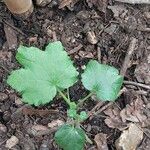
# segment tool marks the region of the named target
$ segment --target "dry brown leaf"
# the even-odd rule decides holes
[[[140,97],[137,97],[137,99],[130,103],[130,106],[129,104],[127,105],[126,106],[122,111],[121,109],[120,116],[123,122],[131,121],[132,122],[140,123],[140,125],[144,126],[142,127],[147,126],[147,122],[146,124],[148,118],[147,117],[144,113],[144,108],[145,110],[143,102]]]
[[[145,84],[150,84],[150,64],[149,63],[145,61],[146,62],[143,62],[137,65],[136,69],[135,70],[135,77],[137,78],[138,82],[147,83]],[[147,59],[148,61],[148,58]]]
[[[107,139],[106,134],[100,133],[96,135],[95,136],[94,141],[95,141],[97,148],[97,150],[108,150],[107,141]]]
[[[126,123],[122,122],[120,115],[120,110],[116,107],[112,108],[110,108],[104,111],[104,113],[108,116],[105,120],[106,125],[109,127],[114,129],[115,128],[116,128],[122,131],[123,130],[127,128],[127,127]]]
[[[116,145],[116,149],[119,150],[134,150],[136,149],[138,145],[141,141],[143,138],[143,133],[140,128],[136,126],[138,125],[136,125],[132,123],[131,123],[128,130],[123,131],[123,132],[119,138],[116,142],[115,145]]]
[[[126,128],[130,122],[133,122],[138,124],[143,127],[145,127],[150,126],[150,119],[148,111],[149,112],[150,112],[147,104],[146,106],[145,106],[140,96],[136,95],[135,94],[137,93],[130,91],[125,95],[127,96],[126,99],[129,100],[129,101],[125,108],[121,110],[116,106],[115,105],[112,107],[105,110],[104,113],[108,116],[105,120],[105,124],[106,123],[108,127],[112,128],[116,128],[122,131],[122,130],[126,129]]]

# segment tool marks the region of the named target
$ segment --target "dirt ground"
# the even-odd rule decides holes
[[[31,16],[27,19],[23,20],[16,18],[8,11],[3,2],[0,2],[0,150],[7,150],[6,142],[14,135],[18,140],[11,150],[59,150],[53,138],[55,131],[54,122],[65,122],[67,118],[66,113],[66,106],[59,97],[55,98],[54,103],[39,107],[31,107],[21,102],[21,96],[6,84],[7,77],[12,70],[20,67],[14,58],[19,44],[23,44],[27,46],[35,46],[42,49],[50,42],[57,40],[61,41],[74,62],[79,72],[83,72],[84,67],[90,59],[95,59],[102,63],[115,66],[124,76],[125,81],[122,88],[122,93],[115,103],[105,102],[97,102],[95,97],[90,98],[82,108],[92,114],[82,125],[88,136],[93,142],[93,144],[86,143],[85,150],[100,150],[99,146],[100,142],[105,142],[105,146],[102,150],[116,150],[116,141],[125,129],[127,129],[130,123],[136,124],[143,133],[143,137],[137,147],[137,150],[150,150],[150,91],[150,5],[133,5],[116,2],[112,0],[76,0],[71,3],[60,3],[56,0],[52,0],[49,4],[44,7],[36,6]],[[70,88],[71,98],[75,101],[83,97],[88,94],[79,81],[74,86]],[[101,134],[106,138],[96,138]]]

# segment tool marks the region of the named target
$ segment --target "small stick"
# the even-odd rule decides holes
[[[124,81],[124,84],[129,84],[137,86],[150,90],[150,85],[146,85],[144,84],[131,81]]]
[[[125,76],[126,72],[127,71],[130,59],[135,49],[136,44],[138,40],[135,38],[131,38],[131,42],[130,42],[128,50],[124,60],[122,68],[120,72],[121,75],[124,76]]]
[[[150,4],[150,0],[114,0],[116,1],[125,3],[136,4]]]
[[[150,32],[150,28],[138,27],[137,30],[139,31],[146,32]]]
[[[105,105],[100,109],[96,112],[95,113],[94,115],[96,115],[107,109],[109,107],[113,105],[114,103],[113,102],[109,102],[109,103]]]
[[[26,36],[26,34],[21,31],[21,30],[14,26],[10,23],[7,21],[3,19],[2,22],[3,20],[3,24],[4,23],[16,31],[24,36]]]
[[[97,52],[98,62],[101,63],[101,51],[100,47],[97,47]]]
[[[73,54],[79,51],[83,46],[84,45],[80,44],[78,46],[68,52],[69,55]]]
[[[105,102],[101,101],[100,100],[88,114],[89,117],[93,115],[95,111],[99,109]]]

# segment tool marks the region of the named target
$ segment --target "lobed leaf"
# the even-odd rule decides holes
[[[55,134],[55,140],[58,145],[65,150],[82,150],[84,146],[85,140],[86,140],[85,133],[81,128],[77,128],[73,127],[70,125],[63,125]]]
[[[106,101],[114,101],[118,96],[118,94],[122,85],[123,81],[123,77],[120,75],[118,75],[119,73],[117,69],[113,67],[107,65],[101,64],[100,64],[96,61],[95,60],[91,60],[88,64],[83,74],[82,75],[82,82],[86,89],[87,89],[95,93],[96,93],[97,97],[101,100]]]
[[[35,47],[29,47],[21,46],[18,48],[18,52],[16,56],[17,61],[24,67],[20,69],[12,72],[10,76],[8,78],[7,83],[12,87],[17,90],[17,91],[22,93],[23,101],[37,106],[41,104],[45,104],[52,100],[55,96],[58,88],[61,89],[65,89],[71,86],[76,82],[78,74],[72,62],[68,56],[61,43],[62,42],[55,42],[48,44],[48,45],[45,50],[46,51],[43,51]]]

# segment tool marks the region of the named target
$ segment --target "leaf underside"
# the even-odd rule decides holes
[[[86,137],[85,139],[85,134],[83,130],[79,128],[75,128],[70,125],[63,125],[55,134],[55,140],[58,145],[65,150],[82,150],[84,146],[85,141]]]
[[[75,83],[77,79],[78,73],[72,63],[72,62],[64,49],[61,43],[62,42],[55,42],[48,44],[48,45],[45,50],[46,51],[43,51],[35,47],[30,47],[30,48],[22,46],[18,47],[18,52],[16,56],[17,61],[24,67],[20,69],[12,72],[7,81],[8,84],[19,92],[23,93],[22,94],[23,101],[28,103],[29,104],[33,104],[37,106],[41,104],[45,104],[52,100],[55,96],[57,92],[57,89],[65,89],[71,86]]]
[[[118,96],[118,94],[122,85],[123,81],[123,77],[120,75],[118,75],[119,73],[117,69],[113,67],[107,65],[101,64],[100,64],[96,61],[95,60],[91,60],[88,64],[83,74],[82,75],[82,82],[86,89],[87,89],[95,93],[96,93],[97,97],[101,100],[106,101],[114,101]]]

